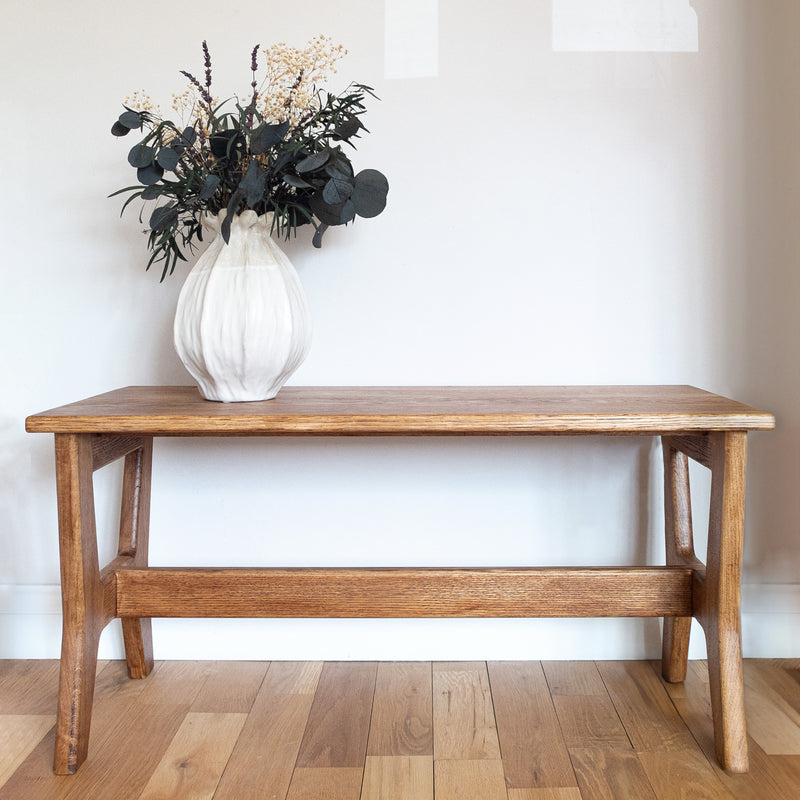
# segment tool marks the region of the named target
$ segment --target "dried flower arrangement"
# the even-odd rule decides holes
[[[123,103],[125,109],[110,131],[116,136],[125,136],[132,130],[146,131],[146,136],[129,151],[128,162],[136,169],[139,185],[127,187],[110,196],[128,193],[122,211],[134,200],[160,201],[149,217],[148,246],[152,252],[147,267],[163,261],[162,279],[173,272],[178,260],[187,260],[182,250],[202,240],[201,215],[226,211],[221,233],[228,242],[232,217],[246,208],[260,214],[273,213],[273,228],[286,239],[304,223],[315,226],[314,245],[319,248],[323,234],[329,226],[346,224],[356,217],[376,217],[385,207],[389,184],[383,174],[371,168],[356,173],[342,145],[355,146],[353,142],[366,129],[361,121],[366,95],[375,96],[370,87],[355,83],[336,96],[317,86],[326,80],[346,51],[326,37],[318,35],[303,50],[281,43],[260,51],[256,44],[250,59],[251,82],[243,101],[238,96],[221,101],[212,94],[212,61],[207,43],[203,41],[204,73],[202,81],[186,70],[180,72],[190,81],[186,91],[171,98],[179,123],[164,118],[145,92],[137,91]],[[264,75],[259,81],[259,55],[265,58]]]

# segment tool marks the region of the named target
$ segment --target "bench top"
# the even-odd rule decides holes
[[[691,386],[665,386],[363,387],[284,387],[275,399],[261,402],[223,403],[204,400],[194,386],[133,386],[113,391],[27,417],[27,432],[77,433],[134,433],[159,436],[332,435],[658,434],[662,433],[773,429],[776,422],[771,414]]]

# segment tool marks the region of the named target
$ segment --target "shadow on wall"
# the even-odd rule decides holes
[[[747,31],[740,71],[732,83],[745,87],[742,100],[744,172],[741,232],[733,241],[741,244],[741,250],[730,255],[743,261],[740,280],[731,280],[725,288],[729,316],[727,325],[731,340],[728,374],[738,376],[736,388],[748,401],[774,413],[778,424],[774,433],[751,437],[748,502],[749,513],[744,582],[797,584],[800,571],[800,446],[800,315],[797,308],[800,295],[800,57],[795,36],[800,27],[800,5],[794,0],[777,0],[771,4],[746,3],[743,24]],[[800,612],[800,607],[780,610]]]

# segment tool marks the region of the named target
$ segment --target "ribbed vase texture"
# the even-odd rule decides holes
[[[189,274],[179,296],[174,325],[174,342],[177,353],[206,399],[225,402],[254,401],[274,398],[282,386],[303,361],[310,347],[311,323],[306,296],[295,270],[288,258],[270,236],[271,215],[259,215],[249,209],[233,218],[229,243],[224,242],[219,230],[226,211],[215,216],[205,215],[201,223],[214,238]]]

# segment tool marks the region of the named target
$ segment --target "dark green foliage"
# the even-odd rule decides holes
[[[311,172],[317,171],[327,163],[331,155],[330,151],[326,149],[308,156],[295,165],[295,168],[298,173]]]
[[[209,138],[211,154],[221,163],[230,164],[234,164],[242,158],[247,148],[247,141],[242,133],[239,130],[233,129],[213,133]]]
[[[138,112],[130,110],[126,110],[113,125],[111,131],[114,136],[123,136],[133,129],[140,129],[143,124],[143,116]]]
[[[276,123],[263,119],[254,104],[229,110],[208,105],[202,125],[181,128],[144,111],[124,110],[110,132],[120,137],[137,128],[145,131],[144,138],[129,151],[128,161],[137,171],[138,184],[113,194],[129,193],[122,210],[134,199],[160,202],[149,218],[148,245],[152,252],[149,264],[163,263],[162,279],[172,273],[178,260],[186,260],[184,250],[202,239],[201,214],[228,211],[220,232],[228,242],[232,217],[248,207],[259,214],[274,213],[273,225],[278,234],[288,239],[297,228],[309,224],[314,226],[313,246],[319,247],[326,227],[350,223],[357,216],[374,217],[386,207],[388,180],[377,170],[364,170],[355,175],[349,156],[342,150],[343,145],[354,147],[352,140],[366,129],[358,118],[365,112],[364,99],[373,93],[369,87],[355,84],[337,96],[318,91],[319,108],[291,128],[288,121]]]
[[[138,129],[142,127],[143,121],[142,115],[138,112],[130,110],[126,110],[119,118],[119,123],[129,129]]]
[[[323,198],[324,202],[330,205],[335,205],[343,203],[351,196],[355,187],[355,180],[340,173],[329,178],[323,190]]]
[[[213,197],[220,183],[220,178],[216,175],[211,174],[206,176],[202,187],[197,198],[200,200],[207,200]]]
[[[128,161],[130,165],[136,168],[140,168],[148,166],[153,163],[156,153],[155,149],[142,144],[136,144],[130,151],[128,157]]]
[[[178,165],[179,161],[179,153],[172,147],[161,149],[159,152],[156,159],[157,164],[165,170],[174,171]]]
[[[160,181],[164,174],[163,168],[156,164],[151,164],[137,169],[137,178],[140,183],[146,186],[154,186]]]
[[[355,177],[352,197],[356,213],[360,216],[366,218],[375,217],[384,210],[388,191],[388,182],[384,175],[375,169],[367,169],[358,173]]]
[[[281,142],[289,131],[290,123],[286,121],[279,124],[263,124],[254,130],[251,136],[250,143],[250,152],[256,155],[260,155]]]

